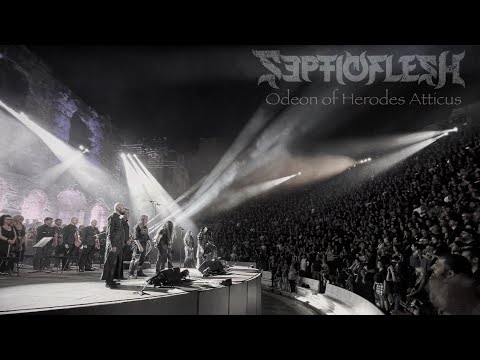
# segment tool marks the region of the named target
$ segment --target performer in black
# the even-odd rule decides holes
[[[172,251],[173,229],[174,229],[172,221],[167,221],[157,233],[154,239],[157,245],[159,252],[159,257],[157,261],[156,268],[156,272],[158,273],[165,268],[166,262],[168,267],[169,268],[173,268],[172,260]]]
[[[52,241],[50,241],[42,248],[36,248],[33,260],[33,270],[43,270],[49,267],[50,263],[49,255],[50,256],[53,248]],[[53,218],[47,216],[44,220],[44,224],[37,228],[37,234],[35,243],[36,243],[45,237],[55,237],[55,230],[52,225],[53,225]]]
[[[131,237],[129,229],[130,229],[128,221],[130,213],[129,214],[129,209],[125,207],[124,210],[124,215],[122,219],[122,223],[124,231],[124,239],[120,247],[120,249],[118,253],[119,258],[119,262],[117,263],[117,267],[114,274],[114,279],[121,280],[126,280],[128,279],[124,277],[123,270],[123,258],[124,260],[123,251],[124,247],[126,243]]]
[[[195,268],[195,264],[194,247],[195,246],[194,239],[192,233],[193,232],[189,230],[185,235],[184,239],[185,253],[186,258],[185,259],[184,267],[187,268]]]
[[[119,253],[122,249],[123,244],[125,237],[124,226],[120,217],[120,216],[125,214],[125,209],[124,205],[120,203],[116,203],[114,207],[114,213],[108,217],[107,236],[106,250],[105,261],[101,279],[105,281],[108,288],[117,288],[118,283],[114,282],[114,273],[119,260]]]
[[[135,227],[134,232],[134,240],[132,244],[133,251],[132,258],[129,269],[130,278],[135,277],[135,271],[137,271],[137,277],[145,277],[147,276],[143,273],[142,266],[145,260],[145,256],[147,248],[147,245],[150,241],[147,225],[148,221],[148,215],[142,215],[138,223]]]
[[[92,219],[91,225],[84,228],[81,233],[81,238],[83,247],[83,251],[79,263],[79,272],[88,271],[94,271],[93,266],[93,255],[95,250],[96,240],[95,236],[100,232],[97,227],[97,221]]]

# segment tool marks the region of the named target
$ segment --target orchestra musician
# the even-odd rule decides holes
[[[105,260],[105,256],[107,232],[107,227],[103,227],[102,232],[95,236],[98,241],[99,257],[100,264],[103,264]]]
[[[15,255],[18,261],[19,261],[18,265],[21,269],[23,266],[23,261],[24,255],[26,248],[25,240],[26,236],[26,228],[23,223],[24,217],[20,215],[15,215],[12,219],[17,235],[17,243],[14,250],[15,251]]]
[[[62,257],[65,256],[67,250],[63,244],[63,230],[62,226],[63,220],[58,218],[56,218],[54,224],[53,228],[54,230],[54,237],[52,241],[52,245],[54,250],[54,252],[55,257],[54,264],[57,268],[59,264],[59,260],[58,257]]]
[[[93,257],[95,246],[99,239],[95,237],[99,232],[97,227],[97,220],[92,220],[90,226],[84,227],[81,233],[81,238],[83,246],[83,251],[79,263],[79,272],[88,271],[94,271],[93,266]]]
[[[81,242],[77,227],[78,222],[78,218],[74,217],[71,219],[71,223],[65,226],[62,231],[63,239],[64,246],[66,250],[66,257],[78,257],[79,249]],[[62,268],[66,271],[67,260],[66,258],[62,258]]]
[[[50,263],[50,256],[52,248],[52,242],[48,242],[43,248],[36,248],[33,261],[33,266],[34,270],[43,270],[49,267]],[[47,216],[44,220],[44,224],[37,228],[37,234],[35,243],[39,242],[42,238],[47,237],[54,237],[55,233],[53,226],[53,218]]]
[[[0,257],[7,259],[5,260],[0,260],[0,272],[2,273],[13,272],[14,266],[14,257],[11,248],[14,247],[17,242],[17,234],[15,229],[12,223],[12,217],[9,215],[2,215],[0,218]]]

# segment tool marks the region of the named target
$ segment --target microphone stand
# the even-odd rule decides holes
[[[180,228],[181,230],[180,248],[179,251],[180,259],[180,263],[179,267],[181,271],[181,254],[183,243],[183,230],[184,232],[183,228]]]

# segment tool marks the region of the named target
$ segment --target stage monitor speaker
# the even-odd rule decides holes
[[[208,261],[204,261],[200,266],[198,270],[202,273],[206,268],[210,268],[210,271],[213,272],[218,272],[223,270],[223,266],[221,262],[217,260],[206,260]]]

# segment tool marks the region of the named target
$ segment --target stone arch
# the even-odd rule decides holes
[[[97,220],[97,226],[100,231],[104,228],[103,227],[107,226],[107,219],[109,215],[109,210],[107,206],[104,201],[100,200],[97,200],[91,210],[89,223],[93,220]]]
[[[63,220],[63,224],[68,224],[71,222],[71,218],[76,217],[79,219],[79,224],[83,224],[85,220],[85,213],[87,201],[85,195],[79,191],[71,189],[68,189],[63,191],[57,195],[58,205],[58,217]]]
[[[69,140],[69,144],[76,148],[82,145],[86,147],[91,150],[93,146],[91,140],[94,135],[84,120],[81,116],[79,111],[77,110],[72,116],[70,120]]]
[[[5,56],[0,59],[0,98],[4,101],[11,107],[17,110],[23,110],[26,104],[30,86],[29,87],[29,82],[25,74],[18,69],[14,63]]]
[[[24,199],[21,211],[23,217],[27,220],[32,220],[36,219],[42,221],[44,216],[45,206],[47,202],[47,197],[45,193],[40,190],[36,189],[29,192],[28,196]]]

